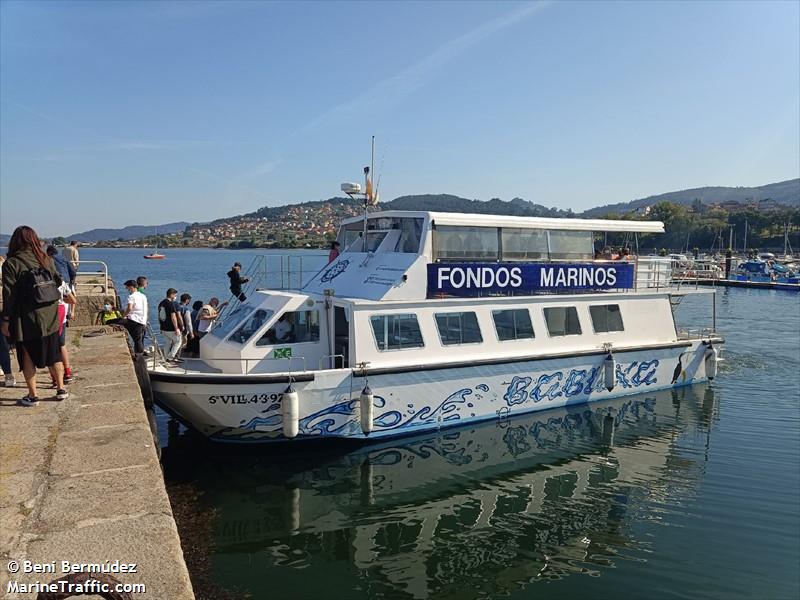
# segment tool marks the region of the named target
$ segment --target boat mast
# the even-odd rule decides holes
[[[784,245],[784,258],[785,260],[788,256],[788,251],[787,253],[788,245],[788,234],[789,228],[788,223],[789,222],[785,223]]]
[[[746,217],[745,220],[744,232],[743,251],[746,256],[747,254],[747,243],[746,245],[747,240],[748,226],[748,221]]]
[[[374,159],[375,137],[373,134],[371,142],[371,166],[364,167],[365,180],[364,203],[364,219],[363,228],[362,251],[366,253],[367,227],[368,207],[372,200],[374,192],[370,183],[370,175],[371,171],[374,171]]]
[[[362,252],[366,252],[367,224],[368,207],[369,197],[369,179],[370,167],[365,165],[364,169],[365,179],[364,202],[364,218],[363,222],[362,245]]]

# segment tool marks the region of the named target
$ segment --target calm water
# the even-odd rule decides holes
[[[726,361],[713,384],[556,411],[379,446],[346,446],[279,449],[207,445],[160,416],[166,478],[173,489],[183,489],[182,510],[203,516],[202,551],[211,555],[200,576],[240,598],[332,598],[473,599],[503,596],[513,598],[798,598],[800,587],[800,296],[785,292],[731,289],[718,292],[718,328],[727,336]],[[150,300],[157,299],[169,285],[203,299],[212,294],[226,296],[226,272],[236,256],[245,265],[253,251],[170,251],[168,260],[156,264],[141,259],[142,250],[82,251],[82,259],[102,254],[117,282],[142,273],[151,277]],[[702,325],[711,322],[709,297],[686,298],[677,314],[682,324]]]

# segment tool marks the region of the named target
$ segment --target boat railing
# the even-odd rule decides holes
[[[242,293],[247,297],[257,290],[264,289],[287,291],[298,290],[304,286],[310,278],[318,272],[327,259],[327,255],[321,254],[289,255],[267,255],[262,254],[254,256],[248,266],[243,272],[243,276],[250,280],[242,287]],[[238,297],[231,294],[227,305],[220,313],[218,320],[219,323],[229,314],[235,311],[241,303]]]
[[[678,329],[678,340],[691,340],[706,339],[715,334],[716,332],[714,327],[707,327],[703,328],[682,328]]]
[[[702,285],[716,287],[716,282],[724,279],[723,273],[720,269],[716,269],[712,267],[699,267],[697,268],[689,269],[673,273],[673,287],[680,289],[692,288],[697,289]]]
[[[78,266],[76,270],[75,288],[77,293],[91,294],[95,293],[106,294],[109,292],[109,285],[108,266],[104,261],[91,260],[78,261]],[[95,270],[80,270],[83,265],[99,265],[99,267],[94,267]],[[101,288],[98,293],[98,286]]]
[[[154,370],[159,363],[163,364],[166,360],[166,355],[151,325],[148,323],[145,325],[147,334],[153,343],[150,357],[152,360],[152,365]]]
[[[673,287],[672,276],[672,260],[668,257],[634,256],[634,292],[643,289],[654,289],[659,290],[665,288]]]
[[[319,370],[323,370],[327,367],[324,366],[325,361],[330,361],[328,362],[333,366],[329,367],[333,369],[338,368],[336,367],[337,361],[336,359],[341,359],[341,367],[339,368],[344,368],[345,362],[345,358],[344,354],[330,354],[320,357],[318,365]],[[331,363],[330,359],[333,359]]]
[[[226,372],[214,368],[215,363],[224,363],[228,364],[237,363],[244,367],[241,373],[234,373],[244,375],[251,374],[255,375],[272,374],[287,374],[291,378],[292,374],[308,372],[306,356],[293,356],[292,357],[265,359],[264,357],[258,358],[234,357],[222,357],[208,358],[190,357],[180,358],[179,362],[168,365],[171,372],[196,373],[220,374]],[[251,371],[252,368],[266,361],[273,362],[286,361],[286,369],[271,371]],[[167,360],[162,348],[156,343],[157,348],[152,355],[152,365],[154,369],[158,366],[167,364]],[[293,363],[300,363],[303,369],[293,368]],[[191,369],[193,365],[209,367],[205,369],[201,368]]]

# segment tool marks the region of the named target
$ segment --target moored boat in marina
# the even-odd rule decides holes
[[[771,288],[800,291],[800,275],[789,265],[782,264],[772,259],[765,260],[761,258],[751,258],[741,262],[728,278],[732,282],[741,282],[747,284],[763,285]]]
[[[593,260],[593,235],[601,232],[652,233],[664,231],[660,222],[528,218],[388,210],[350,219],[339,230],[342,253],[297,290],[260,289],[227,312],[200,343],[200,358],[173,365],[154,359],[149,371],[156,400],[170,412],[213,440],[263,442],[327,438],[378,439],[705,381],[715,376],[722,339],[713,329],[677,332],[672,311],[683,295],[704,292],[670,286],[670,261],[632,257],[625,261]]]

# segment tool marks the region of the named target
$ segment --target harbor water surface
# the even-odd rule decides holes
[[[192,490],[189,511],[205,516],[207,563],[202,575],[233,597],[466,599],[481,598],[798,598],[800,586],[800,298],[793,292],[727,289],[717,291],[717,327],[727,340],[720,375],[710,384],[551,411],[372,446],[345,445],[260,447],[210,445],[159,413],[167,486]],[[143,274],[149,276],[151,310],[170,286],[206,301],[212,294],[227,299],[227,270],[235,259],[247,265],[255,251],[167,250],[165,262],[143,261],[142,250],[81,249],[81,259],[105,260],[116,282]],[[677,310],[678,325],[700,327],[711,325],[711,296],[689,296]],[[319,251],[301,252],[307,271],[325,263]]]

